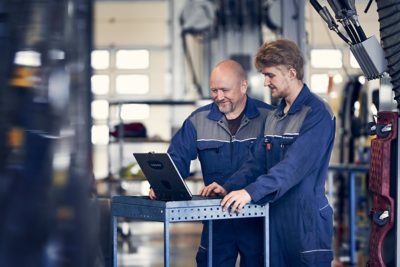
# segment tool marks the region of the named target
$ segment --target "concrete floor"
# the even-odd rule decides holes
[[[119,239],[118,254],[118,267],[164,267],[164,251],[163,228],[163,224],[158,222],[130,222],[119,224],[125,237],[123,243]],[[170,224],[170,267],[196,267],[195,259],[200,240],[202,225],[199,221],[194,223],[180,223]],[[332,267],[346,267],[350,266],[335,260],[332,263]],[[357,263],[357,267],[366,266]],[[239,267],[239,261],[235,266]],[[363,262],[359,259],[359,263]]]
[[[123,223],[121,228],[123,233],[131,233],[129,238],[130,242],[119,242],[118,255],[118,266],[123,267],[160,267],[164,266],[164,257],[163,224],[158,222],[132,222],[128,224]],[[177,223],[170,225],[170,266],[183,266],[187,267],[196,266],[195,259],[196,254],[200,240],[200,236],[202,228],[202,223]]]

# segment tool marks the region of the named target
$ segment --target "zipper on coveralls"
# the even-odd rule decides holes
[[[230,155],[231,153],[230,157],[231,155],[230,159],[231,157],[231,162],[233,162],[233,154],[234,154],[233,152],[234,148],[233,144],[234,136],[230,134]]]

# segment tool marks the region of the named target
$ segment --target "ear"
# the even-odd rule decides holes
[[[290,68],[288,72],[289,78],[294,79],[297,77],[297,73],[296,69],[292,68]]]
[[[242,80],[241,85],[241,91],[244,95],[247,91],[248,85],[248,81],[246,80]]]

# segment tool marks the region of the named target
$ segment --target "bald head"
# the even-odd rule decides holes
[[[246,73],[242,66],[237,62],[233,60],[223,60],[216,65],[212,73],[214,72],[223,73],[226,75],[232,75],[232,77],[236,77],[239,80],[246,80]]]
[[[229,119],[233,119],[238,116],[244,110],[246,102],[247,96],[246,96],[248,84],[246,78],[246,73],[241,65],[237,62],[233,60],[225,60],[218,63],[213,70],[211,74],[210,81],[211,97],[218,106],[221,112]]]

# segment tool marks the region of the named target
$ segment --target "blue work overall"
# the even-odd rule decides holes
[[[283,99],[273,114],[267,117],[263,135],[256,141],[254,153],[239,171],[234,174],[223,186],[228,191],[237,190],[243,188],[249,193],[253,201],[258,204],[270,203],[270,266],[289,267],[330,267],[333,256],[331,248],[333,232],[332,209],[325,195],[325,181],[335,134],[335,119],[328,105],[321,99],[310,91],[305,84],[300,93],[290,108],[288,112],[284,113],[286,103]]]

